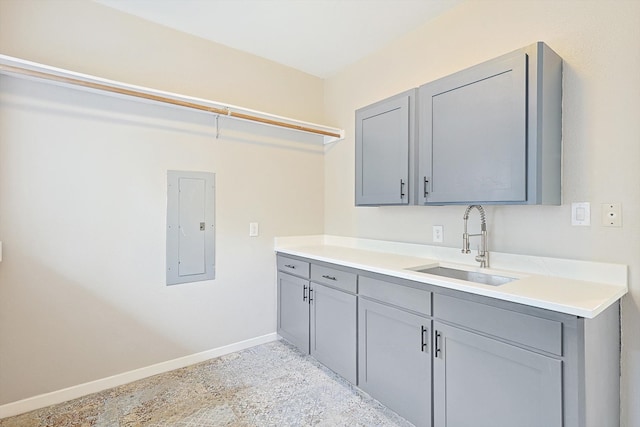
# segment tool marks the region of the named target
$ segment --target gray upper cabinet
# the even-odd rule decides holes
[[[540,42],[530,46],[423,85],[419,89],[419,164],[418,185],[420,189],[419,204],[560,204],[562,61],[545,43]]]
[[[356,110],[356,127],[355,131],[356,143],[356,185],[355,204],[359,206],[374,205],[404,205],[414,203],[415,190],[415,168],[410,162],[415,144],[416,124],[415,119],[416,89],[408,91],[360,109]]]

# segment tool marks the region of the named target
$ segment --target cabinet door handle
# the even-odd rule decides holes
[[[435,345],[434,356],[437,358],[440,354],[442,352],[441,345],[441,334],[439,331],[435,331]]]
[[[428,185],[429,181],[426,176],[425,176],[423,180],[424,187],[423,188],[424,198],[427,198],[429,193],[428,192]]]
[[[312,295],[313,290],[310,286],[308,289],[309,293],[308,300],[309,298],[309,302],[310,304],[313,300]]]
[[[322,275],[323,278],[334,281],[338,280],[335,278],[337,277],[327,275]]]
[[[427,340],[428,342],[428,329],[423,326],[421,326],[421,351],[423,352],[428,351]]]
[[[295,265],[287,264],[285,265],[284,266],[284,267],[292,269],[295,269],[296,268]]]
[[[400,195],[401,199],[405,197],[404,188],[405,184],[404,180],[401,179],[400,182]]]
[[[307,299],[307,290],[308,288],[305,284],[303,287],[303,299],[302,299],[304,303]]]

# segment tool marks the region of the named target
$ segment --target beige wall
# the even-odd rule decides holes
[[[143,20],[87,0],[1,0],[0,5],[0,53],[75,71],[134,84],[195,96],[313,122],[323,122],[322,102],[308,102],[322,98],[323,80],[284,66]]]
[[[4,248],[0,271],[0,405],[44,393],[275,332],[276,316],[274,236],[316,234],[323,232],[323,147],[307,143],[304,134],[221,119],[221,139],[216,139],[212,116],[9,77],[0,75],[0,238]],[[4,0],[0,2],[0,53],[128,82],[193,95],[313,121],[322,121],[322,80],[303,73],[146,22],[87,1],[42,1]],[[216,173],[217,280],[165,287],[165,262],[166,170],[202,170]],[[249,221],[260,222],[260,237],[248,238]]]
[[[430,243],[432,224],[444,224],[445,246],[458,247],[462,224],[460,207],[353,208],[353,110],[359,107],[541,39],[565,59],[563,205],[558,207],[488,207],[491,247],[498,251],[625,263],[630,266],[630,295],[623,300],[622,420],[625,426],[640,426],[640,353],[640,279],[639,211],[640,153],[640,1],[470,1],[326,81],[122,14],[97,4],[79,0],[47,1],[1,0],[0,5],[0,53],[132,83],[198,96],[345,128],[348,139],[326,148],[324,160],[318,147],[296,144],[289,134],[223,124],[222,139],[216,140],[208,117],[9,78],[0,77],[0,238],[5,244],[0,271],[0,404],[275,331],[275,296],[272,236],[320,233]],[[216,281],[166,288],[163,279],[166,169],[209,170],[217,173],[218,276]],[[624,226],[618,230],[599,226],[599,204],[622,202]],[[570,202],[592,202],[592,227],[570,227]],[[260,221],[261,237],[248,239],[248,221]]]
[[[328,122],[346,129],[348,138],[328,151],[325,160],[325,233],[410,242],[431,243],[431,225],[444,224],[445,247],[460,246],[463,207],[411,207],[357,208],[353,207],[354,165],[354,109],[537,41],[544,41],[564,59],[563,172],[563,206],[497,206],[487,208],[491,249],[496,251],[623,263],[630,266],[630,294],[624,298],[622,306],[623,339],[622,350],[622,418],[625,426],[640,426],[640,335],[637,331],[640,320],[640,190],[640,167],[640,1],[498,1],[484,0],[465,3],[326,81],[325,102]],[[607,228],[600,226],[600,204],[610,202],[623,203],[623,228]],[[590,201],[592,209],[592,227],[574,227],[570,226],[570,203],[577,201]]]

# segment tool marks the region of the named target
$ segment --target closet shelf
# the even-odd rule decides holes
[[[223,116],[235,119],[256,122],[262,124],[318,135],[324,144],[335,142],[344,138],[344,130],[327,126],[306,122],[209,100],[133,85],[67,70],[0,54],[0,74],[12,75],[27,78],[47,81],[55,84],[93,91],[103,92],[118,96],[134,97],[149,102],[159,102],[182,108],[187,108],[207,112],[217,116]]]

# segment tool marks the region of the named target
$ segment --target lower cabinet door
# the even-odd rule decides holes
[[[434,424],[438,427],[562,427],[562,361],[483,336],[434,321]]]
[[[352,383],[356,384],[356,361],[357,338],[356,321],[357,299],[354,295],[315,283],[311,283],[312,288],[310,305],[311,313],[311,344],[310,349],[311,353],[316,359],[335,372]]]
[[[278,273],[278,319],[277,326],[278,334],[297,347],[305,354],[309,353],[309,281],[283,273]]]
[[[432,426],[431,395],[431,320],[406,311],[365,299],[361,297],[358,302],[359,332],[359,369],[358,373],[359,387],[418,427]]]

